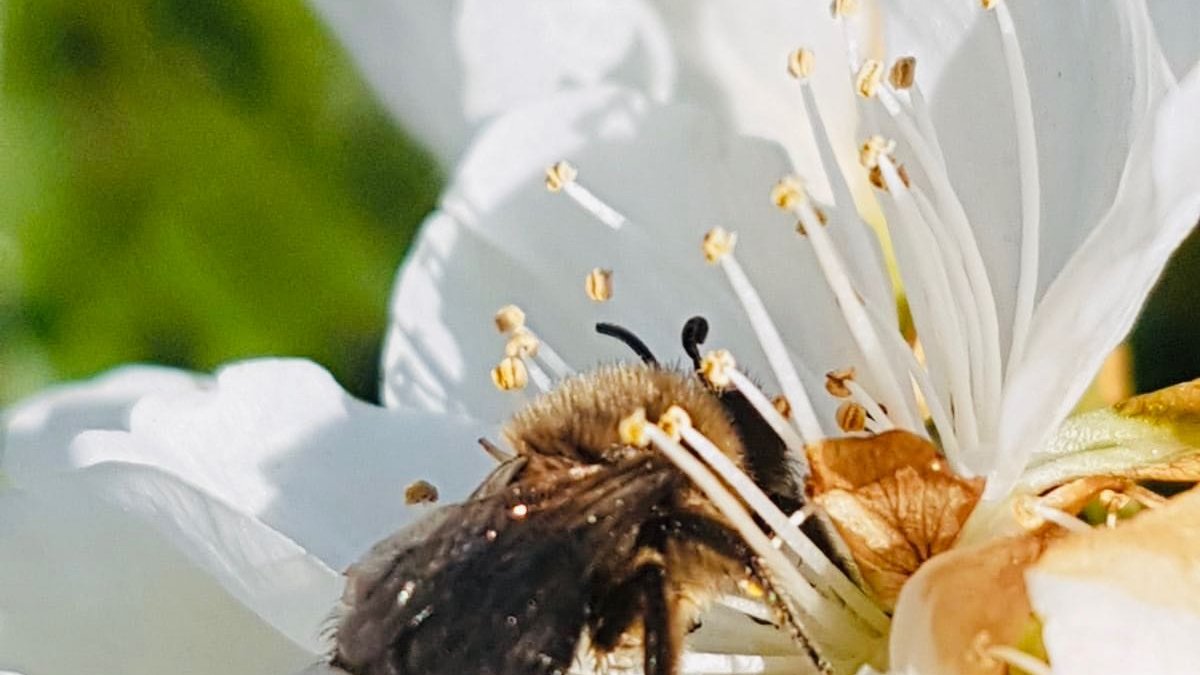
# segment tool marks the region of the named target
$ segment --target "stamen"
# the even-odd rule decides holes
[[[590,299],[595,302],[604,302],[611,299],[613,291],[612,278],[613,274],[611,269],[595,268],[587,275],[585,282],[585,292]]]
[[[708,352],[700,361],[699,374],[715,388],[723,389],[731,385],[731,373],[736,370],[736,362],[729,351],[721,349]]]
[[[845,264],[831,237],[821,227],[819,217],[797,180],[785,180],[778,184],[773,192],[776,204],[788,209],[800,218],[826,280],[836,299],[848,329],[882,388],[882,392],[897,412],[897,418],[906,428],[916,428],[916,421],[907,408],[907,401],[901,389],[901,384],[884,353],[879,338],[864,309],[861,295],[854,289]]]
[[[820,628],[826,639],[844,642],[848,648],[856,638],[861,640],[864,626],[848,615],[847,608],[826,600],[816,590],[782,554],[771,546],[767,537],[756,524],[739,501],[704,464],[657,427],[647,422],[644,409],[639,409],[619,423],[619,431],[623,442],[634,447],[646,447],[653,444],[707,496],[773,574],[775,582],[786,598],[798,604],[794,609],[800,619],[810,618],[818,624],[810,628]]]
[[[1055,524],[1074,533],[1087,533],[1092,531],[1092,527],[1078,518],[1059,509],[1049,506],[1033,495],[1023,495],[1015,499],[1012,506],[1014,515],[1018,523],[1028,529],[1036,529],[1046,522]]]
[[[911,88],[915,79],[916,57],[908,56],[897,59],[889,72],[888,80],[890,85],[897,90],[907,90]]]
[[[505,355],[509,357],[527,358],[537,356],[539,349],[539,341],[535,334],[529,329],[524,327],[520,327],[512,332],[505,346]]]
[[[864,431],[866,427],[866,411],[862,406],[853,401],[845,401],[838,408],[836,412],[836,420],[839,427],[844,432],[851,433]]]
[[[500,308],[496,313],[494,319],[497,330],[502,334],[507,334],[525,325],[525,314],[520,307],[511,304]]]
[[[1011,15],[1002,0],[992,0],[992,6],[999,28],[1008,71],[1016,126],[1016,139],[1019,163],[1022,204],[1022,226],[1019,273],[1013,324],[1013,335],[1009,353],[1008,366],[1010,373],[1021,358],[1033,314],[1038,274],[1040,239],[1040,184],[1037,145],[1031,96],[1023,56]]]
[[[795,50],[789,54],[788,63],[788,71],[791,76],[800,80],[805,80],[811,75],[815,62],[815,58],[813,52],[805,48],[801,48]]]
[[[727,375],[728,379],[783,441],[804,473],[807,473],[808,465],[804,441],[790,424],[785,416],[779,413],[778,409],[745,374],[733,367],[729,369]]]
[[[854,379],[856,370],[852,367],[826,373],[826,389],[828,393],[836,398],[848,398],[853,394],[847,385],[847,382]]]
[[[862,63],[857,73],[855,80],[855,89],[859,96],[863,98],[870,98],[874,96],[878,90],[884,73],[884,65],[881,61],[874,59],[868,59]]]
[[[830,8],[831,14],[835,19],[843,17],[853,16],[859,11],[860,5],[859,0],[833,0]]]
[[[565,161],[560,161],[547,169],[545,183],[547,189],[552,193],[563,192],[579,205],[583,209],[605,225],[614,230],[619,230],[628,221],[621,213],[604,202],[588,189],[580,184],[577,179],[578,172],[572,165]]]
[[[889,430],[895,427],[884,408],[868,393],[863,386],[852,380],[847,380],[846,385],[852,394],[854,401],[862,407],[870,421],[863,421],[873,432],[878,433]]]
[[[495,386],[502,391],[510,391],[523,389],[528,383],[528,373],[525,364],[519,357],[505,357],[491,372],[491,377]]]
[[[772,405],[785,421],[791,419],[791,407],[785,396],[777,395],[771,399]]]
[[[529,379],[531,379],[538,390],[544,393],[550,391],[553,387],[553,380],[542,367],[538,359],[526,357],[520,359],[527,369]]]
[[[408,505],[425,504],[437,503],[439,497],[438,489],[432,484],[424,480],[417,480],[406,487],[405,492],[405,502]]]
[[[929,143],[905,116],[899,113],[898,107],[885,90],[878,96],[888,113],[897,124],[921,167],[933,185],[936,196],[946,217],[941,220],[949,226],[950,237],[944,239],[959,251],[974,300],[972,304],[960,308],[962,315],[979,319],[981,327],[983,371],[977,379],[983,383],[982,390],[987,393],[988,399],[977,402],[976,410],[987,412],[989,418],[982,421],[984,430],[994,428],[993,411],[998,409],[1001,389],[1001,363],[998,322],[993,292],[975,237],[963,208],[950,182],[930,122],[925,132],[934,140]],[[921,102],[918,88],[914,87],[909,96],[916,102]],[[914,196],[921,192],[918,188],[911,188]]]
[[[994,645],[984,650],[987,656],[1008,665],[1014,669],[1018,669],[1031,675],[1053,675],[1049,664],[1027,653],[1010,646]],[[990,0],[984,0],[985,4]]]
[[[810,570],[822,584],[832,590],[847,603],[847,607],[874,629],[885,632],[889,623],[885,614],[825,556],[823,552],[797,529],[750,477],[740,470],[728,456],[695,428],[683,428],[683,439],[745,502],[799,557],[802,568]]]
[[[955,429],[967,447],[978,447],[978,428],[972,396],[973,392],[968,371],[969,359],[957,317],[933,309],[952,306],[950,284],[941,265],[916,265],[911,266],[922,279],[919,285],[909,285],[909,297],[915,313],[932,331],[932,335],[922,335],[923,340],[935,343],[936,348],[926,351],[932,357],[936,354],[953,391]],[[901,216],[901,223],[892,229],[897,235],[894,240],[898,246],[908,246],[907,255],[901,258],[916,261],[921,257],[918,251],[930,250],[936,245],[908,189],[904,186],[892,160],[885,155],[878,155],[880,173],[887,185]],[[922,292],[929,295],[922,298]]]
[[[680,442],[684,430],[692,428],[692,422],[689,414],[681,407],[673,404],[659,419],[657,423],[658,427],[674,441]]]
[[[718,262],[725,273],[736,296],[742,305],[784,393],[792,407],[795,415],[794,421],[806,443],[814,443],[825,437],[823,431],[784,344],[762,301],[732,253],[737,236],[715,227],[704,238],[704,254],[709,262]]]

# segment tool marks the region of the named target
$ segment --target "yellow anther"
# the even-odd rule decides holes
[[[857,73],[855,81],[855,88],[858,94],[864,98],[869,98],[875,95],[881,82],[884,71],[884,65],[881,61],[874,59],[868,59],[862,63]]]
[[[595,302],[604,302],[611,299],[613,291],[612,270],[599,268],[594,268],[587,276],[585,280],[585,290],[588,297]]]
[[[439,497],[438,489],[430,483],[424,480],[417,480],[408,486],[405,490],[405,500],[406,504],[411,505],[425,503],[435,503]]]
[[[886,192],[890,191],[883,174],[882,170],[878,164],[869,170],[868,175],[869,182],[875,187]],[[906,187],[910,187],[910,179],[906,167],[902,164],[896,164],[895,168],[901,183]]]
[[[840,429],[846,432],[856,432],[865,430],[867,415],[864,407],[853,401],[846,401],[840,405],[836,412],[836,421]]]
[[[788,71],[791,76],[799,80],[806,80],[811,74],[814,67],[815,57],[811,50],[804,48],[800,48],[791,52],[788,57]]]
[[[781,416],[785,419],[790,419],[791,417],[792,409],[790,403],[786,397],[782,395],[777,395],[772,400],[772,405]]]
[[[619,439],[626,445],[639,448],[643,448],[649,445],[650,441],[649,436],[645,431],[648,424],[644,408],[639,408],[631,414],[620,421],[618,427]]]
[[[789,211],[806,199],[806,192],[803,182],[797,176],[784,176],[774,185],[771,191],[771,200],[774,205],[782,210]]]
[[[515,357],[519,358],[536,356],[540,343],[539,339],[532,331],[525,327],[520,327],[512,331],[510,337],[505,346],[505,353],[507,357]]]
[[[895,142],[887,139],[879,135],[873,135],[864,141],[860,147],[860,153],[859,155],[860,163],[864,168],[871,169],[877,169],[881,155],[889,155],[895,150]]]
[[[707,262],[714,263],[732,252],[736,245],[737,238],[736,233],[731,233],[720,227],[716,227],[707,232],[703,240],[702,249]]]
[[[990,10],[994,8],[998,4],[999,0],[981,0],[981,5],[984,10]]]
[[[497,311],[494,318],[497,329],[501,334],[507,334],[525,325],[525,314],[517,305],[506,305]]]
[[[681,407],[673,404],[659,419],[657,425],[666,434],[675,441],[679,441],[682,437],[683,430],[688,429],[692,427],[692,421],[689,414]]]
[[[859,8],[859,0],[833,0],[830,9],[832,16],[836,18],[847,16],[852,16],[858,12]]]
[[[907,56],[896,60],[893,65],[889,73],[889,82],[892,87],[897,90],[902,90],[911,88],[915,80],[916,58],[911,56]]]
[[[855,379],[855,370],[853,367],[827,372],[825,386],[828,393],[837,398],[848,398],[853,394],[847,384]]]
[[[703,378],[716,388],[721,389],[730,386],[731,382],[730,372],[736,368],[736,361],[730,352],[723,349],[708,352],[702,359],[699,371]]]
[[[525,365],[521,359],[512,356],[504,358],[490,373],[494,384],[498,389],[504,391],[519,390],[525,387],[528,381],[528,373]]]
[[[1014,498],[1011,506],[1014,518],[1019,525],[1028,530],[1035,530],[1041,527],[1045,524],[1045,519],[1040,516],[1037,512],[1038,497],[1036,495],[1024,494]]]
[[[548,190],[553,193],[561,191],[565,185],[574,181],[577,176],[577,170],[569,163],[565,161],[560,161],[546,169],[545,176],[545,185]]]

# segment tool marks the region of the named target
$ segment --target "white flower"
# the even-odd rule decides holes
[[[474,443],[521,401],[491,388],[487,375],[502,349],[489,324],[497,306],[519,301],[546,345],[577,369],[628,354],[590,332],[597,319],[628,324],[663,356],[674,350],[684,318],[702,312],[713,322],[711,344],[731,347],[749,369],[790,380],[784,361],[792,363],[812,405],[801,432],[833,435],[836,401],[819,394],[824,372],[857,365],[863,405],[885,402],[888,420],[919,432],[920,409],[907,393],[908,375],[929,379],[922,393],[942,406],[937,430],[956,463],[1004,488],[1065,415],[1104,354],[1123,336],[1166,258],[1200,213],[1200,135],[1189,113],[1200,107],[1200,74],[1160,106],[1171,81],[1140,3],[1075,0],[1011,8],[1025,60],[1009,65],[994,21],[971,3],[917,3],[880,24],[828,17],[827,3],[645,2],[406,2],[317,0],[397,115],[426,138],[447,166],[462,153],[451,186],[399,275],[385,365],[387,412],[349,399],[317,366],[266,360],[231,366],[212,379],[138,368],[26,402],[5,416],[0,514],[0,666],[27,673],[290,672],[320,659],[320,627],[339,593],[338,569],[420,511],[402,503],[406,484],[426,478],[448,499],[464,497],[490,466]],[[881,256],[855,208],[870,209],[870,191],[855,158],[859,142],[875,132],[899,141],[893,155],[932,204],[914,219],[885,158],[881,171],[892,192],[875,193],[887,214],[929,368],[908,361]],[[698,253],[699,236],[714,224],[740,230],[737,255],[785,341],[771,367],[738,297]],[[873,99],[854,98],[850,73],[877,51],[888,58],[915,53],[929,115],[909,93],[881,89]],[[718,629],[686,663],[689,672],[755,672],[790,663],[789,655],[755,655],[761,643],[729,643]],[[772,183],[795,171],[831,218],[827,230],[808,221],[804,240],[766,198]],[[580,168],[579,184],[617,211],[586,210],[537,188],[543,168],[566,157]],[[1019,158],[1036,138],[1040,221],[1036,264],[1020,265],[1031,173]],[[782,70],[787,52],[803,45],[814,51],[817,116]],[[600,307],[584,298],[584,278],[597,266],[613,268],[616,295]],[[812,249],[825,231],[846,265],[844,273]],[[922,235],[939,220],[970,224],[968,236]],[[1024,72],[1033,108],[1014,98],[1009,76]],[[1018,357],[1008,360],[1013,327],[1029,317]],[[1026,292],[1035,304],[1017,312],[1023,270]],[[827,129],[833,150],[823,152],[813,133]],[[912,120],[918,134],[909,138],[898,120]],[[890,116],[891,102],[915,111]]]

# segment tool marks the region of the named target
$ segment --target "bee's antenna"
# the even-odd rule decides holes
[[[595,325],[595,330],[600,334],[616,338],[628,346],[641,358],[644,363],[655,365],[659,362],[643,341],[626,328],[610,323],[600,322]]]
[[[700,369],[702,361],[699,348],[706,340],[709,328],[707,320],[702,316],[694,316],[685,323],[682,332],[682,342],[685,353],[692,359],[696,371]]]

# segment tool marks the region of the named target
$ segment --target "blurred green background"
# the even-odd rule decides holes
[[[306,355],[327,366],[353,394],[375,399],[379,352],[391,279],[416,226],[433,204],[442,181],[432,160],[392,123],[333,39],[303,3],[271,0],[9,0],[0,5],[2,27],[0,237],[0,406],[56,380],[85,377],[119,363],[144,360],[206,371],[230,359],[267,354]],[[1200,238],[1193,237],[1171,267],[1132,340],[1138,389],[1152,388],[1200,375]]]

